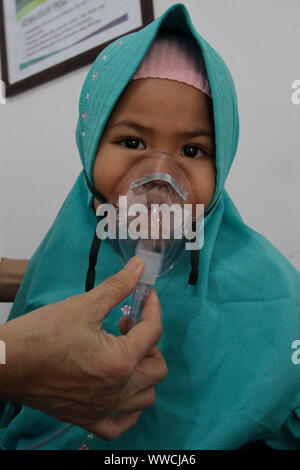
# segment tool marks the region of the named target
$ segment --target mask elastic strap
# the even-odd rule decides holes
[[[191,270],[190,272],[188,284],[193,285],[197,285],[198,279],[198,273],[200,258],[200,249],[196,249],[198,250],[192,250],[191,253]],[[210,209],[204,212],[204,218],[208,216],[208,215],[214,208],[220,199],[221,193],[220,193],[214,203]],[[193,225],[193,231],[196,231],[196,223],[194,220]],[[196,239],[195,237],[194,242]]]
[[[196,249],[198,250],[192,250],[191,253],[191,269],[188,283],[191,285],[197,285],[198,277],[198,271],[200,256],[200,249]]]
[[[86,172],[84,170],[84,174],[87,186],[90,191],[94,196],[100,203],[107,203],[108,201],[98,192],[96,190],[93,186],[89,180],[89,179]]]
[[[102,239],[98,237],[97,232],[97,227],[98,223],[103,217],[102,215],[101,217],[97,217],[98,221],[96,227],[96,229],[92,243],[89,256],[89,265],[86,277],[85,290],[87,292],[93,289],[95,285],[96,272],[95,269],[101,244]]]
[[[96,229],[92,243],[89,256],[89,265],[86,277],[85,290],[87,292],[93,289],[95,284],[96,273],[95,269],[101,244],[102,239],[97,236],[97,228],[98,222],[104,217],[102,216],[96,218],[97,220]],[[101,203],[107,203],[106,199],[99,193],[98,193],[90,182],[86,172],[84,171],[85,178],[88,188],[95,198]]]

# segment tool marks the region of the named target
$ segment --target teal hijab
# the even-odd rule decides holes
[[[205,242],[201,252],[197,285],[189,285],[190,259],[188,252],[170,273],[159,279],[156,286],[163,310],[163,333],[159,346],[168,364],[169,374],[157,387],[157,397],[154,405],[143,412],[136,426],[111,443],[96,437],[86,443],[86,430],[62,422],[28,407],[10,403],[0,403],[0,444],[3,449],[78,449],[84,441],[91,449],[235,449],[260,439],[276,449],[300,449],[300,368],[292,344],[300,338],[300,276],[291,264],[263,237],[245,224],[224,187],[225,181],[237,150],[239,127],[236,93],[230,73],[222,58],[197,32],[184,5],[175,4],[148,26],[109,45],[98,57],[88,73],[81,92],[76,139],[83,167],[91,184],[94,157],[105,125],[117,101],[160,30],[170,30],[192,35],[198,43],[204,57],[212,93],[216,140],[217,183],[209,214],[205,220]],[[91,205],[93,198],[82,171],[45,238],[31,260],[25,277],[10,315],[11,319],[53,302],[84,292],[91,245],[94,237],[97,220]],[[103,241],[98,258],[95,283],[99,283],[120,269],[121,264],[108,243]],[[128,298],[109,313],[102,326],[109,332],[118,335],[118,320],[122,314],[121,308],[132,300]]]

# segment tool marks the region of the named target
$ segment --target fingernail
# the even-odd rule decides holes
[[[126,268],[130,271],[135,272],[139,270],[142,264],[142,261],[140,257],[136,256],[135,256],[126,264]]]

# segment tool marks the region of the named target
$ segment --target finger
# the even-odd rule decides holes
[[[107,279],[88,293],[89,297],[97,303],[98,309],[97,316],[99,320],[103,319],[109,311],[132,293],[136,287],[141,277],[143,270],[143,259],[135,255],[122,270]]]
[[[132,376],[129,385],[130,389],[136,391],[143,391],[147,389],[150,385],[155,385],[166,377],[168,372],[168,368],[166,363],[158,347],[156,345],[153,349],[148,352],[146,357],[140,362]],[[127,315],[122,317],[119,321],[119,327],[122,334],[126,335],[129,330],[130,320]],[[148,358],[152,359],[152,361],[147,361]],[[132,411],[128,409],[123,411]],[[153,361],[157,361],[153,364]],[[153,371],[155,374],[153,377]]]
[[[126,431],[135,425],[141,413],[141,411],[137,412],[120,414],[119,416],[111,417],[106,417],[100,420],[93,425],[89,427],[89,431],[97,435],[105,440],[112,440],[117,438]]]
[[[126,335],[130,330],[130,319],[128,315],[124,315],[124,316],[120,318],[119,323],[119,329],[122,334],[122,335]],[[162,360],[164,360],[162,355],[158,347],[156,346],[154,346],[154,348],[148,352],[147,357],[149,356]]]
[[[165,362],[165,361],[162,354],[159,349],[158,346],[156,346],[150,351],[149,352],[145,358],[152,358],[153,360]],[[139,365],[140,366],[144,365],[143,364],[143,360],[142,360]]]
[[[163,357],[158,348],[158,347],[152,349],[151,354],[145,357],[139,364],[133,373],[128,382],[127,387],[126,399],[133,397],[137,394],[142,392],[153,387],[163,380],[167,376],[168,372],[168,368],[166,362]]]
[[[138,393],[126,400],[121,403],[115,411],[118,413],[128,413],[132,412],[141,411],[152,406],[154,404],[156,396],[154,386]]]
[[[130,328],[130,320],[129,315],[124,315],[126,316],[121,317],[119,321],[119,329],[122,334],[122,335],[126,335],[128,332]]]
[[[128,342],[127,349],[129,351],[134,355],[133,362],[137,365],[142,359],[159,341],[162,333],[161,314],[161,307],[156,292],[152,288],[145,302],[142,314],[141,321],[134,326],[126,335],[118,338],[120,340]]]

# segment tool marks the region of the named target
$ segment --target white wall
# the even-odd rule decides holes
[[[227,183],[227,188],[245,220],[251,227],[262,233],[299,269],[300,265],[299,179],[300,117],[300,106],[291,103],[291,85],[294,80],[300,80],[299,53],[300,25],[300,0],[183,0],[199,32],[222,56],[229,66],[235,81],[238,95],[241,125],[240,142],[237,156]],[[85,67],[32,90],[8,99],[6,104],[0,106],[0,255],[10,257],[30,257],[44,236],[80,170],[80,162],[75,143],[75,129],[77,118],[77,105],[81,87],[89,67]],[[155,18],[163,13],[165,9],[176,2],[171,0],[154,0]],[[0,304],[0,320],[6,318],[10,305]]]

